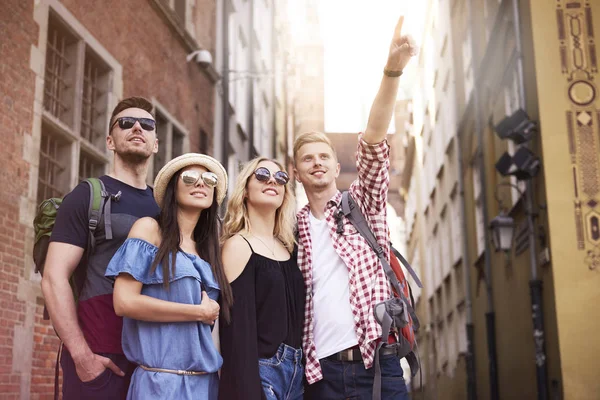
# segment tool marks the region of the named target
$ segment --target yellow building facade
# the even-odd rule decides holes
[[[419,67],[423,71],[415,85],[413,109],[414,128],[409,137],[409,164],[402,179],[407,201],[408,257],[421,266],[425,288],[417,306],[423,328],[420,334],[424,379],[423,388],[413,383],[413,399],[600,399],[600,380],[596,377],[600,359],[600,342],[595,337],[600,328],[596,310],[600,295],[600,104],[598,36],[600,32],[600,0],[456,0],[449,3],[430,0]],[[499,174],[494,166],[504,152],[512,154],[525,145],[540,159],[541,169],[529,184]],[[531,141],[520,145],[497,137],[498,122],[522,108],[539,128]],[[513,248],[507,253],[494,251],[489,222],[502,211],[515,220]],[[449,260],[430,256],[438,247],[429,245],[431,237],[443,226],[443,219],[450,220],[449,235],[442,235],[440,249],[450,248],[452,271],[440,286],[434,277]],[[445,149],[443,164],[435,167],[435,186],[430,191],[427,160],[440,157],[434,151],[449,135],[455,137]],[[452,110],[455,119],[431,118],[431,109]],[[440,89],[455,85],[452,96],[439,101]],[[459,227],[463,250],[457,260],[455,240]],[[441,135],[435,125],[444,123],[451,132]],[[448,46],[449,61],[436,56]],[[541,287],[539,307],[531,301]],[[455,323],[456,338],[445,328]],[[449,35],[442,27],[445,19],[450,21]],[[454,362],[449,355],[450,345],[456,349]],[[445,70],[450,70],[450,86],[445,81]],[[537,314],[542,317],[535,326],[531,316]],[[532,215],[533,232],[528,227],[528,215]],[[450,217],[460,211],[459,223]],[[460,198],[460,210],[451,207]],[[438,97],[420,94],[431,90]],[[527,211],[531,194],[533,211]],[[473,334],[463,343],[468,331]],[[448,177],[457,174],[456,182]],[[466,368],[471,359],[473,369]]]
[[[531,0],[531,22],[535,56],[541,145],[545,161],[544,168],[550,246],[552,257],[552,272],[554,276],[554,293],[564,399],[600,399],[600,380],[597,373],[600,362],[600,340],[596,339],[600,326],[598,307],[600,300],[600,90],[599,82],[600,46],[598,39],[600,33],[600,1],[555,1]]]

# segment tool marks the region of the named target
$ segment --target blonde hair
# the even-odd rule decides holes
[[[250,224],[246,202],[246,190],[248,182],[260,163],[264,161],[269,161],[275,163],[281,170],[285,170],[280,162],[264,157],[258,157],[246,163],[236,180],[235,186],[227,204],[227,209],[222,230],[221,241],[223,243],[231,237],[241,232],[250,230]],[[281,205],[276,211],[274,231],[273,234],[287,249],[291,254],[294,250],[295,240],[294,230],[296,221],[295,202],[295,198],[291,189],[286,185],[283,201]]]
[[[324,133],[315,131],[311,131],[302,134],[297,137],[294,143],[293,150],[294,165],[296,162],[296,158],[301,147],[306,144],[313,143],[325,143],[330,147],[335,158],[337,161],[337,155],[333,145],[329,137]]]

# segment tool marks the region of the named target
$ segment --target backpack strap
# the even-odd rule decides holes
[[[88,254],[93,252],[96,243],[95,232],[98,225],[99,225],[103,210],[102,204],[104,201],[102,194],[105,190],[103,183],[99,178],[88,178],[85,182],[87,183],[90,189],[90,198],[88,210],[88,226],[89,232],[88,249],[87,247]]]
[[[419,288],[423,288],[422,282],[420,280],[418,276],[414,270],[408,262],[396,248],[390,244],[391,248],[391,249],[394,254],[400,261],[409,273]]]
[[[394,348],[396,355],[400,358],[405,358],[407,361],[411,370],[411,376],[415,376],[417,371],[420,370],[418,359],[415,352],[411,349],[411,345],[407,339],[402,335],[398,335],[398,341],[393,344],[387,344],[387,339],[391,332],[393,321],[391,317],[387,312],[379,313],[381,318],[382,334],[381,339],[376,348],[375,356],[373,366],[375,371],[374,376],[372,400],[381,400],[381,377],[380,356],[381,350],[383,346]],[[385,304],[381,303],[376,306],[385,307]]]
[[[355,202],[350,195],[348,191],[342,193],[342,200],[341,204],[343,213],[373,249],[380,260],[386,275],[390,283],[396,291],[399,297],[406,303],[408,311],[413,321],[418,321],[415,311],[410,301],[406,298],[398,280],[386,257],[384,250],[378,243],[375,236],[369,227],[366,219]]]

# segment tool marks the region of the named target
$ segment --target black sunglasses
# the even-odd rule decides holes
[[[148,118],[126,117],[117,118],[110,128],[111,132],[117,122],[121,130],[130,129],[134,126],[136,122],[139,122],[142,129],[147,131],[151,131],[155,130],[156,126],[155,120]]]
[[[269,181],[271,177],[271,171],[265,167],[258,167],[254,172],[256,179],[261,182],[265,183]],[[286,185],[289,181],[289,175],[284,171],[278,171],[273,174],[275,181],[278,185]]]

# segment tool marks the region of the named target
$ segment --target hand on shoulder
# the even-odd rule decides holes
[[[226,276],[229,282],[231,282],[241,275],[250,258],[252,252],[247,242],[239,234],[231,237],[224,242],[222,249],[222,260]]]
[[[160,243],[160,229],[158,223],[154,218],[150,217],[144,217],[137,220],[133,225],[129,233],[128,238],[135,238],[144,240],[158,247]]]

